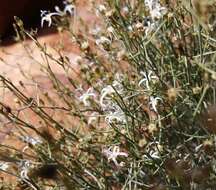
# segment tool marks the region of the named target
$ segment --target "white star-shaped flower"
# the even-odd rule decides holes
[[[50,13],[49,13],[46,11],[41,11],[41,27],[43,27],[45,22],[49,23],[48,24],[48,27],[50,27],[52,23],[52,16],[62,16],[61,13],[56,12]]]
[[[145,77],[139,81],[138,85],[141,86],[144,82],[146,87],[149,91],[150,90],[150,86],[149,85],[150,81],[155,80],[159,79],[158,78],[157,76],[153,75],[153,72],[151,71],[150,70],[148,74],[145,72],[141,71],[140,74],[141,74]]]
[[[156,107],[158,103],[158,100],[162,101],[162,100],[160,97],[156,97],[150,96],[150,100],[149,104],[153,110],[157,113],[158,113],[158,112]]]
[[[111,94],[114,93],[115,93],[115,91],[111,85],[107,85],[109,86],[104,87],[101,92],[100,103],[101,107],[105,107],[104,100],[106,96]]]
[[[145,4],[148,8],[150,12],[150,14],[153,20],[154,19],[160,19],[166,12],[166,8],[161,6],[158,0],[145,0]]]
[[[75,10],[75,6],[71,4],[67,3],[69,2],[64,1],[63,3],[65,4],[64,10],[62,12],[58,6],[55,6],[55,11],[57,12],[53,12],[49,13],[50,12],[46,11],[41,10],[41,27],[43,27],[45,22],[49,23],[48,24],[48,27],[50,27],[52,23],[52,17],[55,16],[63,16],[67,14],[67,13],[71,15],[71,16],[73,15]]]
[[[103,44],[111,44],[111,42],[107,37],[103,36],[99,37],[101,38],[96,39],[95,43],[98,45]]]
[[[89,106],[90,104],[89,100],[91,97],[96,98],[96,94],[93,92],[93,88],[92,87],[90,88],[83,94],[79,97],[79,101],[80,99],[81,103],[82,101],[85,106]]]
[[[158,7],[154,9],[151,11],[151,17],[154,19],[159,19],[165,14],[166,10],[164,7]]]
[[[93,112],[89,117],[88,121],[88,125],[90,125],[95,122],[96,122],[98,118],[98,114],[95,112]]]
[[[120,152],[120,148],[117,146],[113,146],[115,147],[111,147],[107,149],[104,149],[103,152],[107,158],[109,162],[111,160],[112,160],[116,166],[120,166],[122,165],[118,163],[117,158],[119,156],[129,157],[128,156],[128,154],[124,152]]]
[[[28,136],[24,136],[26,137],[22,137],[22,139],[23,141],[32,145],[41,144],[42,142],[39,138],[35,138]]]
[[[2,162],[1,160],[0,165],[0,169],[5,171],[9,168],[9,164],[6,162]]]
[[[71,4],[66,3],[65,5],[64,12],[66,15],[68,13],[72,16],[73,15],[75,10],[75,6]]]
[[[63,16],[63,15],[70,14],[72,17],[74,15],[75,7],[74,5],[68,3],[68,2],[65,1],[63,2],[65,5],[63,12],[58,6],[55,6],[55,11]]]
[[[105,121],[109,124],[113,122],[114,121],[116,121],[122,123],[126,123],[126,118],[125,114],[122,109],[118,105],[114,103],[110,103],[106,108],[106,112],[107,112],[105,117]]]
[[[29,179],[28,174],[30,167],[31,169],[31,164],[29,160],[21,160],[21,162],[19,164],[21,169],[20,176],[22,179]]]
[[[104,99],[107,97],[105,96],[111,95],[111,94],[116,92],[117,90],[118,94],[122,94],[124,90],[123,87],[123,85],[118,81],[122,81],[119,79],[118,80],[114,80],[112,84],[113,85],[109,85],[103,88],[101,91],[100,104],[102,108],[106,107],[106,104],[104,104]]]
[[[35,187],[30,181],[30,179],[28,175],[29,171],[32,167],[32,165],[30,161],[28,160],[21,160],[20,164],[19,162],[19,167],[21,168],[20,177],[23,181],[29,185],[33,190],[37,190],[39,189]]]

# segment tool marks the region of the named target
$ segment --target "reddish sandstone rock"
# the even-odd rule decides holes
[[[41,52],[34,42],[28,40],[22,43],[16,43],[6,46],[0,47],[0,68],[1,66],[0,74],[3,75],[10,80],[27,95],[37,99],[38,89],[33,83],[28,77],[32,78],[35,80],[42,89],[50,93],[53,100],[60,104],[52,88],[53,87],[48,78],[40,69],[42,65],[46,64],[43,54]],[[80,55],[80,51],[77,45],[72,40],[70,36],[66,31],[60,34],[54,33],[38,37],[38,41],[42,44],[46,44],[47,51],[50,52],[57,60],[59,57],[58,50],[64,55],[68,57],[70,63],[74,70],[79,71],[79,66],[76,61],[78,55]],[[24,145],[16,136],[18,129],[13,124],[9,123],[2,117],[0,117],[1,124],[0,137],[0,143],[2,144],[14,146],[15,144],[17,149],[22,150]],[[92,26],[98,20],[90,11],[89,0],[83,1],[83,0],[76,3],[77,15],[77,20],[82,17],[84,23],[88,23],[88,27]],[[17,103],[13,94],[7,90],[0,87],[0,101],[9,106],[14,114],[18,109],[24,106]],[[25,121],[43,129],[44,125],[41,126],[40,119],[33,112],[28,109],[22,111],[21,116]],[[66,82],[65,72],[57,65],[53,61],[49,59],[49,61],[55,74],[62,82]],[[67,122],[66,113],[58,111],[55,113],[48,111],[55,119],[59,121],[63,118],[65,123]],[[9,21],[5,16],[0,19],[0,33],[4,32],[8,27]],[[1,173],[0,176],[0,184],[1,180],[5,182],[11,182],[16,183],[16,178]],[[80,30],[81,28],[78,22],[73,26]],[[75,78],[78,78],[76,71],[70,75]],[[27,86],[24,90],[20,85],[20,81]],[[19,2],[23,2],[27,1],[34,2],[31,0],[19,0]],[[76,117],[73,120],[74,127],[76,124]],[[28,130],[29,134],[34,135],[32,131]],[[8,0],[4,5],[7,3],[16,0]],[[42,2],[42,0],[33,0],[36,2]],[[10,20],[12,15],[7,15]],[[27,77],[26,79],[23,75],[22,71]],[[59,48],[59,44],[64,44]],[[49,9],[43,7],[44,10]],[[39,95],[41,99],[43,95]],[[26,6],[29,6],[27,2]],[[17,190],[20,188],[16,187]],[[30,55],[27,53],[30,52]],[[0,9],[2,9],[1,5]],[[49,131],[50,129],[48,125]]]
[[[25,93],[26,93],[34,98],[37,93],[37,89],[33,82],[29,79],[32,78],[44,89],[48,91],[52,91],[52,85],[49,81],[47,76],[41,71],[41,65],[45,64],[45,60],[43,54],[33,41],[27,40],[22,43],[15,43],[9,46],[5,46],[0,47],[0,68],[1,66],[0,74],[3,75],[10,80],[17,86],[20,87],[20,81],[26,85]],[[46,44],[46,50],[52,54],[54,58],[58,59],[60,58],[58,52],[59,51],[68,58],[71,65],[76,72],[75,72],[70,75],[76,78],[79,71],[79,66],[76,61],[80,53],[78,46],[73,42],[70,36],[67,32],[60,33],[62,34],[54,33],[48,35],[40,36],[37,40],[42,44]],[[82,18],[84,21],[84,23],[88,23],[88,27],[92,27],[97,20],[95,16],[90,10],[89,2],[79,1],[76,5],[77,12],[76,19]],[[10,93],[2,88],[0,88],[0,101],[12,107],[13,110],[16,109],[14,99],[15,97]],[[49,63],[52,68],[55,75],[62,79],[61,81],[65,82],[65,73],[60,66],[56,64],[52,60],[48,59]],[[7,135],[9,135],[14,126],[11,125],[3,128],[0,132],[0,142],[2,143]],[[37,119],[34,114],[30,113],[26,113],[31,115],[27,116],[32,123],[37,123]],[[77,23],[76,27],[80,29],[79,23]],[[28,77],[24,77],[22,73],[23,73]],[[58,44],[62,44],[60,48]],[[28,52],[31,52],[29,56]],[[74,18],[71,19],[73,22]]]

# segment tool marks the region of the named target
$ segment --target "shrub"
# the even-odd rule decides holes
[[[160,1],[155,0],[135,1],[126,1],[108,0],[99,5],[93,4],[100,26],[91,31],[88,26],[81,28],[73,28],[75,22],[81,22],[76,15],[76,5],[69,11],[56,9],[57,13],[42,12],[43,25],[46,21],[58,27],[59,31],[67,33],[79,47],[80,51],[79,68],[75,72],[68,58],[61,53],[58,59],[48,52],[45,45],[40,44],[34,36],[27,31],[19,23],[17,31],[21,39],[30,38],[34,41],[48,63],[41,65],[53,87],[46,92],[39,88],[40,99],[29,97],[24,91],[17,87],[9,80],[0,75],[2,86],[12,92],[19,102],[20,108],[17,112],[9,106],[1,103],[1,114],[18,129],[14,135],[26,144],[25,150],[19,150],[5,145],[1,145],[2,152],[7,151],[7,155],[0,155],[3,162],[9,162],[9,169],[4,168],[5,172],[15,175],[25,186],[35,189],[44,189],[48,187],[54,189],[118,189],[214,189],[215,182],[215,157],[214,153],[215,145],[215,88],[215,25],[212,21],[213,14],[209,12],[204,21],[204,13],[197,10],[197,6],[185,1]],[[39,124],[24,120],[20,113],[27,110],[36,116]],[[53,62],[61,68],[63,74],[59,75],[52,70]],[[75,19],[71,22],[69,13],[73,15]],[[78,72],[79,78],[72,77]],[[215,4],[207,4],[214,9]]]

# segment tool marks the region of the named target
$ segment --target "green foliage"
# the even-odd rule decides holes
[[[34,143],[28,139],[29,154],[18,150],[12,151],[12,147],[2,145],[2,149],[10,152],[11,165],[17,166],[16,175],[26,186],[36,189],[44,189],[46,185],[59,190],[63,186],[67,189],[149,189],[153,190],[166,189],[215,189],[215,135],[216,131],[215,118],[216,114],[215,97],[215,73],[216,41],[213,33],[201,25],[197,25],[196,18],[192,13],[193,7],[177,1],[175,5],[168,1],[161,2],[155,1],[153,8],[145,1],[126,1],[108,0],[96,8],[98,13],[103,16],[103,23],[99,32],[85,35],[80,31],[74,31],[70,25],[69,18],[65,15],[54,20],[60,31],[67,32],[80,48],[80,73],[78,79],[73,76],[75,72],[71,67],[67,57],[61,54],[59,59],[54,58],[36,38],[23,29],[21,33],[32,39],[47,59],[51,60],[63,70],[67,83],[63,82],[52,69],[52,64],[48,62],[42,66],[53,87],[51,91],[45,93],[40,89],[42,99],[40,104],[4,77],[0,76],[3,86],[14,94],[18,100],[36,115],[40,123],[44,127],[42,131],[33,123],[28,122],[12,111],[5,105],[1,103],[1,114],[19,129],[18,137],[26,137],[30,129],[39,140]],[[61,119],[54,117],[50,114],[49,109],[58,114],[62,114]],[[94,45],[89,42],[93,37]],[[24,162],[23,166],[19,166],[19,162]],[[49,132],[48,128],[55,132]],[[4,161],[0,153],[0,158]]]

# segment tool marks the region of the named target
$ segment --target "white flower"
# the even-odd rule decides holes
[[[100,37],[100,38],[95,41],[95,43],[98,45],[107,43],[105,44],[111,44],[111,42],[107,37],[103,36]]]
[[[145,34],[146,36],[155,29],[156,25],[155,23],[151,23],[150,21],[147,21],[147,26],[143,27],[145,28]]]
[[[161,18],[164,14],[166,9],[163,7],[155,9],[154,8],[151,12],[151,16],[153,19],[157,18],[157,19]]]
[[[21,140],[26,143],[30,144],[34,146],[38,144],[41,144],[42,142],[39,138],[35,138],[28,136],[24,136],[26,137],[22,137]],[[29,145],[26,145],[22,150],[22,152],[25,152],[29,147]]]
[[[41,27],[45,26],[44,25],[44,22],[48,22],[48,27],[50,27],[52,23],[52,16],[62,16],[62,14],[57,12],[49,13],[46,11],[41,11]]]
[[[65,4],[64,13],[67,14],[68,13],[72,16],[74,14],[75,6],[71,4],[70,4],[66,1],[62,2]]]
[[[115,121],[122,123],[126,123],[126,117],[123,111],[119,105],[114,102],[111,98],[107,97],[109,95],[116,93],[123,96],[124,90],[123,86],[121,82],[123,81],[123,75],[117,73],[115,77],[115,79],[112,84],[105,87],[101,90],[101,94],[99,102],[105,114],[105,121],[109,124]]]
[[[149,9],[150,17],[151,19],[144,24],[145,25],[144,29],[145,27],[145,35],[147,35],[157,27],[158,23],[158,21],[157,20],[163,17],[163,16],[167,11],[167,9],[166,8],[161,6],[159,1],[157,0],[144,0],[144,2],[145,6]]]
[[[63,2],[65,6],[63,11],[62,12],[58,6],[55,6],[55,8],[56,12],[62,15],[62,16],[68,14],[72,15],[70,16],[74,15],[75,7],[74,5],[70,4],[66,1],[63,1]]]
[[[160,19],[166,12],[166,8],[161,6],[159,2],[157,1],[159,0],[145,0],[144,2],[145,4],[148,8],[150,12],[150,14],[153,20],[156,19]]]
[[[122,9],[122,10],[126,15],[129,11],[129,8],[126,6],[125,5]]]
[[[159,152],[157,151],[153,151],[152,149],[149,153],[149,156],[150,154],[151,158],[158,159],[160,158]]]
[[[101,13],[104,14],[105,13],[107,9],[106,8],[103,4],[99,4],[96,9],[96,16],[100,17]]]
[[[113,34],[115,30],[114,29],[112,26],[109,26],[107,29],[108,32],[112,34]]]
[[[153,110],[157,113],[158,112],[156,107],[159,99],[161,101],[163,100],[159,97],[156,97],[150,96],[150,100],[149,104]]]
[[[103,152],[107,158],[109,162],[111,160],[112,160],[116,166],[120,166],[122,165],[118,163],[117,158],[119,156],[129,157],[128,156],[128,154],[124,152],[120,152],[120,148],[117,146],[113,146],[115,147],[111,147],[107,149],[104,149]]]
[[[41,144],[42,142],[39,138],[35,138],[28,136],[24,136],[26,137],[22,137],[22,139],[23,141],[32,145]]]
[[[138,29],[142,29],[144,27],[143,23],[139,22],[135,23],[135,28]]]
[[[92,87],[90,88],[83,94],[79,97],[79,101],[80,99],[81,103],[82,101],[85,106],[89,106],[90,104],[89,100],[91,97],[96,98],[96,94],[93,92],[93,88]]]
[[[109,36],[111,40],[116,39],[117,39],[115,32],[115,29],[111,26],[110,25],[107,29]],[[113,39],[113,37],[114,37],[114,38]]]
[[[105,121],[109,124],[113,122],[114,121],[116,121],[122,123],[126,123],[126,119],[125,114],[120,107],[119,105],[118,107],[118,105],[114,103],[109,103],[111,104],[106,107],[106,112],[107,112],[105,117]]]
[[[152,80],[154,80],[158,79],[158,77],[154,75],[151,74],[154,72],[150,71],[147,75],[147,73],[141,71],[140,74],[141,74],[145,77],[139,81],[138,85],[141,86],[143,82],[144,83],[145,83],[146,88],[149,90],[150,90],[149,82]]]
[[[116,91],[120,94],[124,93],[123,92],[123,87],[121,83],[120,84],[119,80],[115,80],[112,85],[109,85],[103,88],[101,92],[100,103],[101,107],[104,107],[102,108],[106,107],[106,104],[104,104],[104,100],[106,97],[107,96],[112,94],[116,92]]]
[[[98,117],[97,118],[97,114],[98,113],[94,112],[89,116],[88,123],[88,125],[90,125],[95,122],[96,122]]]
[[[104,104],[104,100],[106,96],[111,94],[114,93],[115,93],[115,91],[111,85],[107,85],[109,86],[103,88],[101,92],[100,103],[101,107],[105,107],[107,105]]]
[[[153,158],[154,159],[160,159],[161,156],[160,155],[163,150],[163,146],[157,141],[156,141],[149,143],[147,149],[148,154],[145,154],[144,157],[145,159],[150,160]]]
[[[5,171],[9,168],[9,164],[6,162],[0,162],[0,169]]]
[[[160,159],[160,155],[158,151],[156,150],[149,150],[151,151],[147,154],[149,155],[144,155],[144,158],[147,160],[151,160],[152,158],[155,159]]]
[[[21,162],[19,164],[21,169],[20,176],[22,179],[29,179],[28,174],[29,170],[31,166],[30,161],[26,160],[21,160]]]
[[[99,26],[97,26],[90,31],[91,34],[96,36],[97,35],[101,32],[101,27]]]
[[[56,12],[52,12],[50,13],[47,11],[42,11],[41,9],[41,27],[45,26],[44,25],[44,22],[48,22],[48,27],[50,27],[52,23],[52,17],[55,16],[62,16],[67,14],[68,12],[71,16],[73,15],[75,10],[75,6],[71,4],[70,4],[66,1],[62,2],[65,4],[64,10],[62,12],[58,6],[55,6],[55,8]]]
[[[99,12],[105,12],[106,11],[106,7],[102,4],[99,4],[98,8]]]
[[[19,162],[20,169],[21,167],[20,177],[23,181],[27,183],[33,190],[37,190],[39,188],[36,188],[30,181],[30,177],[29,179],[28,173],[30,169],[32,166],[29,160],[21,160],[20,164]]]
[[[133,28],[130,24],[127,28],[129,32],[133,31]]]

